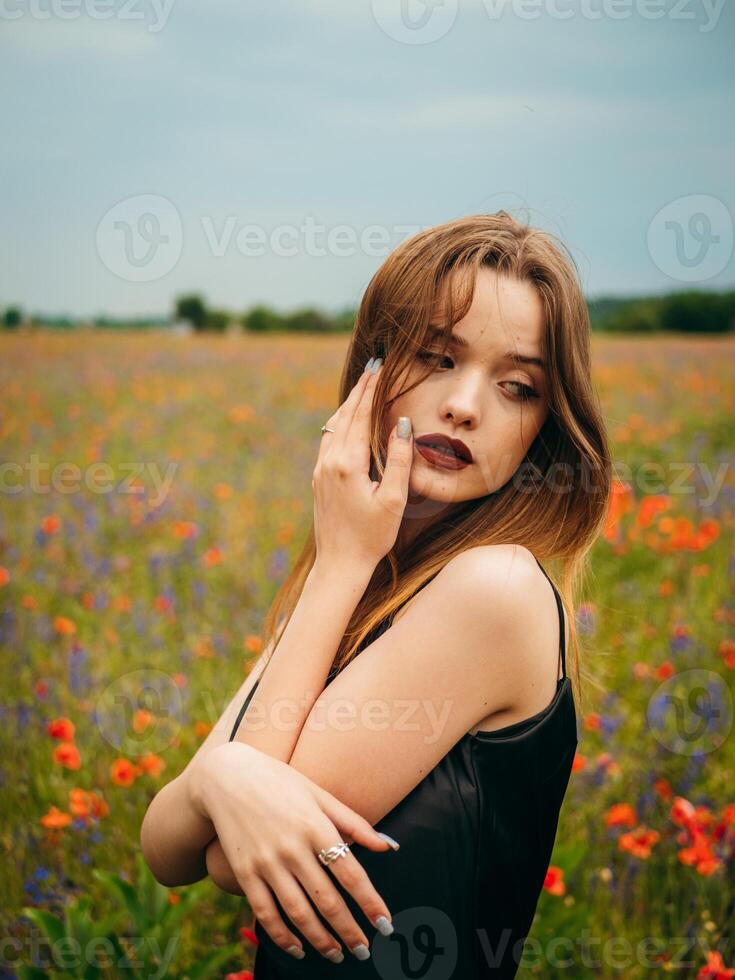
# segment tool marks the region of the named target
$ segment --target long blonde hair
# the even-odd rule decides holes
[[[390,392],[415,364],[415,352],[430,345],[430,320],[442,293],[448,293],[444,321],[447,342],[453,324],[464,317],[471,304],[477,270],[485,265],[510,278],[533,283],[542,299],[545,317],[541,356],[547,361],[548,416],[521,464],[531,480],[531,492],[519,492],[514,478],[488,495],[453,506],[450,517],[435,522],[402,550],[398,544],[380,561],[338,647],[331,670],[340,670],[358,653],[369,635],[385,618],[390,617],[454,557],[469,547],[502,543],[522,544],[543,563],[559,562],[553,576],[568,610],[575,610],[575,598],[588,570],[588,554],[605,522],[612,485],[612,466],[602,414],[591,378],[589,315],[573,258],[564,245],[546,233],[522,223],[503,211],[460,218],[420,232],[398,246],[373,276],[360,303],[340,382],[339,405],[348,397],[371,355],[383,356],[384,362],[375,391],[371,436],[372,464],[382,478],[387,439],[383,422]],[[263,645],[273,651],[297,602],[316,555],[313,523],[302,551],[274,599],[263,624]],[[574,614],[569,621],[569,651],[573,657],[572,683],[581,698],[580,645]],[[555,487],[560,471],[567,479],[562,494]],[[458,288],[444,290],[449,281]]]

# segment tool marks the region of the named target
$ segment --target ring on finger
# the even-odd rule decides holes
[[[327,848],[322,848],[318,853],[317,857],[325,867],[340,857],[346,855],[349,851],[349,845],[344,842],[338,844]]]

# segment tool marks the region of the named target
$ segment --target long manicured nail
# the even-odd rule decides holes
[[[399,417],[397,424],[397,437],[405,439],[409,439],[411,435],[411,419],[408,417]]]
[[[384,916],[380,916],[375,920],[375,924],[379,931],[384,936],[390,935],[394,932],[394,928],[391,922]]]
[[[386,841],[394,850],[399,850],[400,844],[388,835],[382,832],[377,832],[379,837]]]
[[[344,959],[344,955],[341,950],[336,949],[332,949],[324,956],[334,963],[341,963]]]
[[[364,944],[360,944],[352,948],[351,952],[355,955],[357,959],[361,960],[365,960],[370,958],[370,952],[368,947]]]
[[[299,960],[305,958],[305,953],[303,949],[295,945],[291,945],[293,946],[288,947],[286,951],[291,955]]]
[[[382,357],[378,357],[373,360],[372,365],[370,369],[372,373],[377,374],[379,369],[382,365],[383,361]]]
[[[374,357],[371,357],[368,361],[365,366],[364,371],[366,371],[370,370],[372,365],[374,361]]]

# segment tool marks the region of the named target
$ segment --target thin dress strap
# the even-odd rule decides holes
[[[253,685],[240,709],[228,741],[232,742],[234,739],[243,717],[255,691],[259,683],[260,677]]]
[[[565,648],[565,629],[563,604],[557,588],[551,578],[546,571],[537,558],[536,559],[537,563],[552,587],[557,606],[560,625],[560,649],[562,669],[562,679],[566,677]]]

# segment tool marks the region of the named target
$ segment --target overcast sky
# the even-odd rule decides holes
[[[261,301],[283,311],[307,304],[334,310],[357,304],[368,281],[393,247],[412,232],[459,216],[505,208],[564,239],[573,253],[587,295],[656,293],[685,287],[714,288],[735,284],[732,249],[735,159],[733,63],[735,3],[712,0],[437,0],[273,0],[261,4],[220,0],[0,0],[0,75],[4,97],[0,306],[19,302],[27,311],[84,315],[167,314],[179,292],[197,290],[212,304],[240,312]]]

